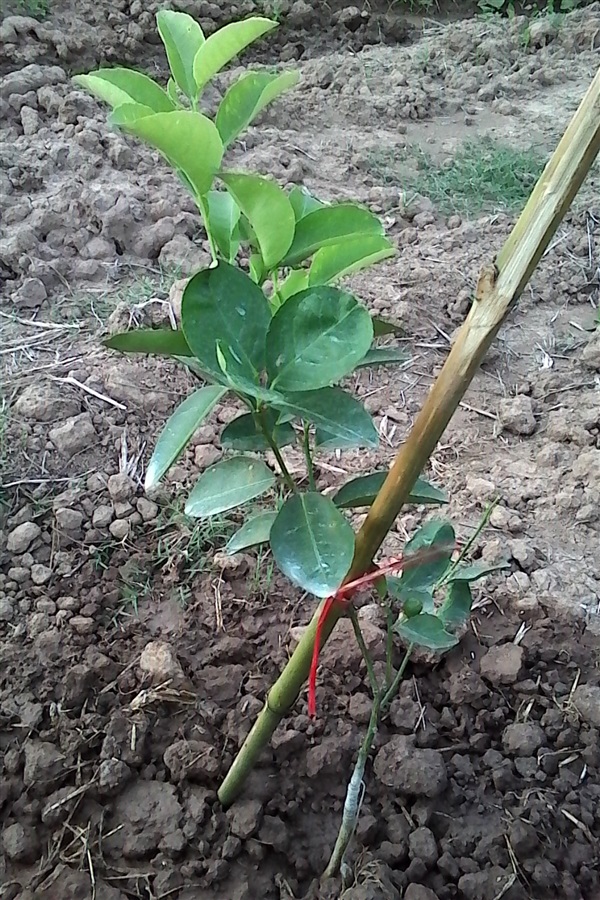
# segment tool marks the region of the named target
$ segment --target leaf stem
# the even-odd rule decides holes
[[[316,485],[313,460],[310,445],[310,425],[307,421],[303,421],[303,449],[306,462],[310,491],[316,491]]]
[[[255,420],[275,456],[285,482],[288,488],[294,493],[298,492],[297,486],[288,469],[280,450],[269,429],[265,419],[265,408],[261,407],[256,415]]]
[[[209,245],[211,255],[213,263],[217,263],[218,255],[217,248],[210,228],[209,219],[209,214],[208,205],[204,196],[197,195],[196,199],[200,209]]]

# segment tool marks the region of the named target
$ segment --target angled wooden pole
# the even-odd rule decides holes
[[[352,580],[367,571],[421,472],[445,430],[502,324],[521,294],[600,150],[600,69],[535,187],[521,215],[496,260],[485,267],[480,276],[473,304],[444,365],[363,524],[357,536],[355,555],[347,580]],[[219,799],[224,806],[231,805],[241,790],[246,778],[281,720],[294,703],[309,673],[319,609],[311,621],[280,677],[270,690],[264,707],[238,754],[219,791]],[[335,605],[325,624],[322,643],[327,640],[343,611]]]

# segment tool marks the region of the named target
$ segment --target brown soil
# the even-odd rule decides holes
[[[134,3],[55,5],[45,22],[7,17],[0,26],[1,211],[0,251],[3,406],[0,430],[0,900],[163,900],[313,898],[436,900],[596,900],[600,895],[600,624],[600,345],[590,326],[598,296],[600,222],[596,172],[561,228],[431,461],[430,475],[452,495],[449,512],[462,538],[471,534],[490,498],[501,498],[476,553],[488,562],[507,555],[512,571],[489,579],[479,592],[471,629],[458,648],[435,667],[415,663],[378,737],[353,854],[353,885],[316,884],[335,840],[347,777],[369,713],[368,685],[346,622],[339,626],[323,654],[317,721],[308,720],[304,695],[281,726],[236,806],[224,813],[215,792],[312,610],[260,559],[245,556],[228,569],[212,561],[230,526],[204,529],[180,515],[181,499],[199,471],[219,457],[219,429],[234,413],[227,407],[210,420],[160,492],[143,496],[143,469],[159,427],[190,386],[184,373],[171,364],[119,358],[101,349],[98,338],[105,329],[168,317],[169,270],[190,271],[206,258],[193,207],[156,157],[107,129],[104,110],[70,83],[70,75],[102,60],[162,68],[149,5]],[[386,11],[337,16],[301,2],[284,4],[282,35],[264,49],[265,59],[294,60],[304,77],[232,154],[238,164],[274,173],[282,183],[302,181],[319,196],[358,198],[382,214],[400,250],[396,259],[353,281],[353,288],[373,309],[402,321],[412,361],[401,369],[360,373],[355,388],[376,418],[383,442],[378,453],[330,455],[320,459],[320,486],[340,484],[349,473],[387,463],[402,442],[465,314],[478,271],[498,251],[514,220],[498,209],[475,219],[438,210],[426,196],[408,197],[372,162],[420,145],[442,162],[471,134],[499,136],[511,144],[551,152],[598,66],[599,4],[538,28],[523,42],[524,22],[469,21],[421,27]],[[394,553],[428,512],[423,507],[403,514],[385,549]],[[222,20],[216,4],[188,3],[206,24]],[[369,625],[376,656],[385,636],[376,618]]]

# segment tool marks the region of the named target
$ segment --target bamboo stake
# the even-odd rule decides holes
[[[600,68],[578,109],[534,189],[519,219],[494,263],[484,267],[479,278],[474,302],[442,370],[396,459],[357,536],[355,555],[347,580],[358,577],[367,570],[454,413],[501,326],[521,294],[600,150]],[[219,790],[219,800],[226,808],[235,800],[249,774],[282,718],[295,702],[309,673],[319,609],[312,619],[284,670],[269,692],[265,705]],[[344,610],[335,604],[324,628],[322,644],[327,640]]]

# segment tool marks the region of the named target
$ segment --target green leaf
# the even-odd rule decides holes
[[[372,322],[369,313],[352,295],[332,287],[318,286],[293,295],[274,315],[267,335],[266,353],[267,371],[273,388],[283,391],[303,391],[319,389],[340,380],[351,372],[370,346],[373,336]]]
[[[472,596],[470,586],[467,581],[454,581],[449,586],[447,590],[445,599],[438,612],[439,617],[445,626],[452,628],[458,628],[464,625],[470,616],[472,604]]]
[[[147,468],[145,480],[145,490],[148,490],[157,484],[162,477],[181,454],[202,422],[208,415],[223,396],[227,393],[226,388],[211,385],[200,388],[183,401],[167,421],[161,433]]]
[[[344,485],[333,498],[337,506],[341,508],[353,508],[370,506],[387,478],[388,470],[383,470],[353,479]],[[448,502],[445,494],[439,489],[422,478],[418,478],[406,502],[417,504],[442,504]]]
[[[180,106],[179,100],[178,91],[177,85],[174,79],[170,77],[167,84],[167,93],[173,103],[174,107]]]
[[[459,640],[453,635],[446,631],[441,621],[437,616],[426,613],[422,613],[416,616],[397,623],[393,628],[406,642],[418,645],[434,651],[447,650],[457,645]]]
[[[226,261],[231,263],[235,258],[239,245],[239,240],[234,237],[240,217],[241,212],[232,196],[226,191],[210,190],[206,196],[208,211],[208,223],[211,234]]]
[[[355,368],[360,368],[369,366],[394,365],[406,363],[409,358],[405,352],[394,348],[371,348],[362,359],[356,364]]]
[[[376,447],[378,443],[378,434],[371,417],[362,404],[349,394],[338,387],[328,387],[315,391],[286,394],[281,400],[272,398],[270,402],[277,407],[312,423],[322,430],[327,441],[331,441],[333,446],[341,448],[346,447]]]
[[[140,138],[163,154],[170,164],[183,173],[197,196],[204,195],[210,188],[214,177],[220,165],[223,153],[223,146],[216,128],[212,121],[205,116],[189,110],[177,110],[170,112],[148,115],[129,121],[119,120],[119,113],[127,114],[129,103],[113,112],[112,121],[124,130]]]
[[[293,242],[283,260],[281,265],[293,267],[311,256],[322,247],[342,243],[347,239],[362,236],[382,236],[384,232],[383,226],[379,219],[367,209],[353,203],[341,203],[317,209],[301,218],[296,226]]]
[[[193,62],[193,75],[197,97],[208,82],[228,63],[232,60],[250,44],[269,31],[277,27],[278,23],[263,17],[251,17],[242,21],[233,22],[221,28],[213,34],[199,47]]]
[[[378,316],[374,316],[373,321],[374,335],[376,338],[392,334],[397,335],[401,335],[405,333],[405,329],[399,323],[395,323],[391,321]]]
[[[308,287],[308,270],[304,269],[291,270],[289,274],[279,287],[278,294],[283,303],[290,297],[304,290]]]
[[[220,173],[221,179],[248,220],[253,231],[264,262],[265,269],[269,270],[275,267],[287,252],[293,240],[295,224],[293,210],[285,193],[275,182],[257,175],[237,173]]]
[[[131,130],[137,121],[143,118],[154,115],[154,110],[147,106],[141,104],[128,102],[114,108],[108,118],[108,122],[110,126],[119,128],[125,131]]]
[[[510,563],[504,561],[497,564],[491,565],[481,565],[477,564],[465,565],[460,566],[446,578],[448,583],[461,581],[464,582],[473,582],[482,578],[494,572],[510,568]]]
[[[149,108],[154,112],[169,112],[177,107],[164,89],[152,79],[137,71],[121,67],[100,69],[85,75],[74,76],[73,81],[113,108],[124,104],[135,103]]]
[[[225,548],[228,555],[233,555],[239,552],[268,542],[270,537],[271,530],[273,523],[277,516],[277,511],[266,511],[258,514],[250,518],[231,538],[228,542]]]
[[[455,535],[454,530],[450,523],[442,520],[431,520],[423,525],[406,545],[403,556],[406,561],[410,562],[410,557],[414,555],[418,556],[424,552],[439,550],[441,554],[414,567],[409,565],[403,572],[399,580],[400,586],[400,596],[407,597],[416,590],[430,590],[437,584],[449,567],[455,544]]]
[[[256,452],[268,450],[270,446],[263,433],[256,425],[254,415],[247,413],[236,418],[226,425],[221,434],[221,445],[228,449]],[[265,418],[265,425],[272,435],[279,448],[294,443],[296,439],[295,431],[289,422],[278,424],[279,412],[268,408],[263,414]]]
[[[323,208],[326,204],[311,195],[309,191],[303,186],[294,186],[289,193],[288,197],[294,211],[296,222],[303,218],[309,213],[317,209]]]
[[[185,13],[168,10],[161,10],[156,15],[157,27],[166,51],[170,69],[174,79],[183,94],[191,100],[195,99],[198,94],[194,77],[194,60],[200,48],[205,42],[205,37],[200,26],[192,17]]]
[[[303,589],[320,598],[328,597],[336,591],[350,568],[354,552],[354,533],[349,523],[330,500],[321,494],[309,492],[302,494],[295,494],[284,503],[271,529],[270,542],[276,563],[288,578]]]
[[[239,506],[263,494],[273,486],[276,480],[274,475],[264,462],[250,457],[239,456],[217,463],[206,470],[197,482],[188,499],[185,508],[185,514],[195,518],[206,518]]]
[[[298,72],[286,72],[279,75],[259,72],[250,72],[241,76],[226,92],[219,106],[215,119],[215,123],[225,147],[229,146],[247,127],[262,110],[285,91],[297,84],[299,77]]]
[[[186,341],[182,331],[170,329],[138,329],[113,335],[103,340],[103,346],[125,353],[139,353],[173,357],[176,356],[189,357],[193,355]]]
[[[249,269],[250,275],[255,284],[262,285],[267,275],[265,269],[264,262],[260,253],[255,253],[250,255],[249,264]]]
[[[310,269],[309,285],[329,283],[351,275],[359,271],[395,255],[396,251],[391,242],[385,237],[381,235],[361,235],[360,237],[347,239],[342,242],[323,247],[315,253]]]
[[[244,272],[220,260],[216,267],[203,270],[192,277],[185,287],[182,299],[182,328],[187,342],[193,353],[208,371],[221,375],[221,369],[217,357],[216,348],[218,340],[224,344],[235,372],[253,381],[265,366],[265,340],[271,317],[268,303],[262,291]]]
[[[401,579],[396,576],[388,576],[386,578],[387,591],[392,598],[401,600],[403,604],[415,600],[419,601],[422,605],[422,611],[426,613],[435,613],[435,604],[432,591],[414,589],[406,597],[401,586]]]

